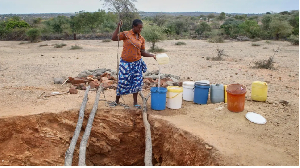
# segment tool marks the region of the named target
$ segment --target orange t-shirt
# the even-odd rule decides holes
[[[123,40],[123,49],[121,57],[124,61],[131,62],[137,61],[141,59],[141,50],[145,50],[145,39],[139,34],[138,33],[138,38],[135,33],[132,30],[128,31],[120,32],[119,37],[120,40]]]

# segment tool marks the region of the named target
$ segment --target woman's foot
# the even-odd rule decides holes
[[[137,104],[133,106],[136,107],[134,108],[141,109],[141,106]]]

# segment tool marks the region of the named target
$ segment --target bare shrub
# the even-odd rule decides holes
[[[268,57],[270,58],[266,60],[256,61],[255,64],[254,68],[263,69],[274,69],[274,63],[273,59],[274,61],[274,56],[270,56],[272,57]]]
[[[71,46],[71,50],[80,49],[81,49],[83,48],[77,45],[73,46]]]
[[[55,43],[54,48],[62,48],[67,45],[63,43],[60,44],[56,44]]]
[[[175,45],[186,45],[186,43],[184,42],[179,41],[181,42],[176,42]]]

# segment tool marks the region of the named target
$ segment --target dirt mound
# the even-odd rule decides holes
[[[65,153],[68,148],[74,132],[78,118],[78,111],[69,111],[55,114],[51,113],[47,113],[22,117],[16,117],[0,119],[0,124],[1,128],[0,135],[0,158],[0,166],[10,165],[27,165],[34,166],[38,165],[45,166],[64,165]],[[90,166],[94,165],[97,166],[109,165],[113,166],[120,165],[125,165],[129,166],[136,165],[144,165],[144,151],[145,153],[144,128],[140,111],[130,110],[99,110],[96,115],[87,148],[86,164]],[[202,140],[193,136],[186,132],[174,127],[162,120],[149,120],[152,126],[153,156],[153,165],[219,165],[216,156],[216,151]],[[73,165],[78,165],[79,146],[82,138],[79,138],[74,154]],[[86,113],[80,137],[82,137],[88,117]]]

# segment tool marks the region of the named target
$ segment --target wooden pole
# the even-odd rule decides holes
[[[88,93],[90,89],[90,87],[89,85],[86,89],[84,98],[81,106],[80,109],[78,120],[75,131],[73,136],[69,147],[65,154],[65,166],[72,166],[72,162],[74,150],[79,136],[81,130],[82,124],[84,117],[84,112],[88,99]]]
[[[152,161],[152,145],[151,134],[151,130],[150,125],[147,119],[146,103],[150,96],[150,94],[146,97],[145,98],[142,92],[139,92],[139,94],[142,98],[143,102],[143,111],[142,113],[144,126],[145,128],[145,156],[144,158],[145,166],[153,166]]]
[[[97,110],[100,96],[101,90],[102,92],[102,88],[100,85],[99,88],[98,88],[94,104],[88,120],[88,122],[83,136],[80,144],[79,157],[79,161],[78,166],[86,166],[85,162],[86,158],[86,148],[87,144],[90,134],[92,127],[93,122],[95,114]]]

